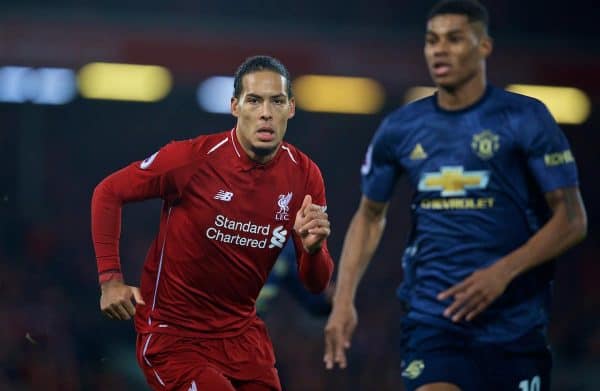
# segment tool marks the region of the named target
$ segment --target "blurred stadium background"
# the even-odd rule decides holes
[[[112,322],[101,316],[94,257],[89,232],[89,202],[94,185],[107,174],[133,161],[145,158],[168,141],[231,128],[234,117],[221,113],[232,91],[229,78],[246,56],[265,53],[280,58],[292,73],[300,111],[289,125],[287,139],[312,156],[322,169],[327,185],[329,210],[334,230],[329,244],[335,259],[340,253],[343,235],[359,199],[359,167],[367,144],[383,115],[430,85],[422,54],[424,16],[434,1],[334,0],[227,2],[222,1],[8,0],[0,1],[0,390],[146,390],[134,358],[134,333],[131,323]],[[488,62],[489,80],[500,87],[516,84],[562,87],[570,89],[524,91],[543,97],[567,134],[580,169],[581,187],[591,223],[588,240],[563,256],[557,269],[551,339],[555,352],[554,390],[600,390],[600,234],[595,226],[599,213],[600,186],[594,170],[600,166],[600,55],[598,13],[581,1],[484,1],[491,13],[495,51]],[[391,208],[387,232],[359,291],[359,324],[350,358],[350,367],[344,372],[325,373],[322,363],[322,328],[325,320],[309,317],[284,293],[266,316],[277,354],[280,373],[287,390],[401,390],[397,356],[399,306],[393,295],[401,276],[400,257],[408,224],[408,187],[402,183]],[[150,202],[125,208],[121,260],[129,283],[137,284],[143,259],[157,223],[160,203]],[[115,64],[146,65],[141,68]]]

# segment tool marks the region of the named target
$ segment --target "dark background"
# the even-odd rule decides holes
[[[371,77],[384,85],[386,106],[376,115],[347,115],[300,112],[289,124],[287,138],[311,156],[320,165],[327,185],[329,212],[334,229],[329,244],[334,258],[339,256],[345,230],[359,201],[359,168],[367,145],[382,116],[402,104],[405,91],[413,85],[430,85],[422,54],[424,18],[433,1],[265,1],[243,2],[208,1],[24,0],[0,2],[0,66],[65,67],[77,70],[90,61],[121,62],[164,65],[174,74],[174,90],[157,104],[75,99],[64,106],[0,103],[0,390],[146,390],[134,357],[134,331],[131,323],[110,321],[99,314],[96,266],[89,231],[89,204],[93,187],[106,175],[132,161],[145,158],[168,141],[231,128],[235,124],[232,116],[205,113],[196,105],[195,90],[199,82],[213,75],[231,75],[246,56],[267,53],[285,62],[294,77],[309,73]],[[555,353],[554,390],[600,390],[600,342],[599,233],[595,225],[600,209],[596,204],[600,190],[595,171],[599,164],[600,54],[598,12],[578,1],[512,1],[485,1],[491,13],[495,50],[488,63],[489,80],[500,87],[515,82],[579,87],[592,99],[592,113],[584,124],[563,127],[579,165],[582,192],[590,220],[587,240],[561,257],[556,274],[555,297],[550,336]],[[408,225],[409,188],[402,182],[390,208],[387,231],[358,292],[359,325],[350,355],[350,367],[344,372],[325,372],[322,364],[324,319],[313,319],[284,293],[266,317],[278,357],[278,366],[286,390],[401,390],[398,345],[400,308],[393,293],[402,276],[400,261]],[[121,247],[123,268],[128,282],[137,285],[143,259],[158,222],[159,202],[153,201],[125,208]]]

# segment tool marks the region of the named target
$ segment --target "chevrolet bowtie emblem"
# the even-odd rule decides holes
[[[462,166],[442,166],[440,172],[434,172],[424,173],[421,177],[418,186],[418,191],[441,191],[441,196],[445,197],[466,195],[466,191],[470,189],[483,189],[487,187],[489,180],[490,172],[485,170],[479,171],[464,171]]]

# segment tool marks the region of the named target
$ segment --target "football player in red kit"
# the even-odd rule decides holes
[[[315,293],[325,290],[334,267],[325,242],[330,232],[323,179],[315,163],[293,146],[283,141],[288,120],[294,116],[295,108],[288,70],[273,57],[257,56],[246,60],[236,72],[230,110],[237,119],[236,127],[225,132],[170,143],[143,161],[135,162],[105,178],[96,188],[92,200],[92,233],[102,293],[100,300],[101,309],[109,318],[125,320],[134,317],[137,336],[137,360],[153,390],[180,390],[243,391],[280,390],[273,349],[264,324],[256,315],[255,300],[272,266],[287,240],[293,240],[298,256],[298,275],[308,290]],[[146,257],[139,288],[126,285],[120,269],[119,246],[121,207],[125,203],[159,197],[164,200],[158,233]]]

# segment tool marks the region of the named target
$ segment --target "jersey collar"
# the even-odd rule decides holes
[[[468,112],[477,108],[484,103],[491,94],[494,88],[491,84],[487,84],[483,94],[479,99],[470,105],[461,109],[455,110],[448,110],[443,108],[439,106],[437,99],[437,91],[433,96],[433,103],[436,110],[444,114],[455,115],[462,114]]]
[[[235,127],[230,130],[229,135],[230,140],[235,157],[237,157],[236,161],[236,165],[240,168],[245,171],[255,169],[265,169],[270,167],[280,158],[281,154],[281,145],[279,146],[277,151],[274,157],[269,162],[265,163],[260,163],[255,161],[251,159],[242,147],[237,137],[236,133],[236,129]]]

